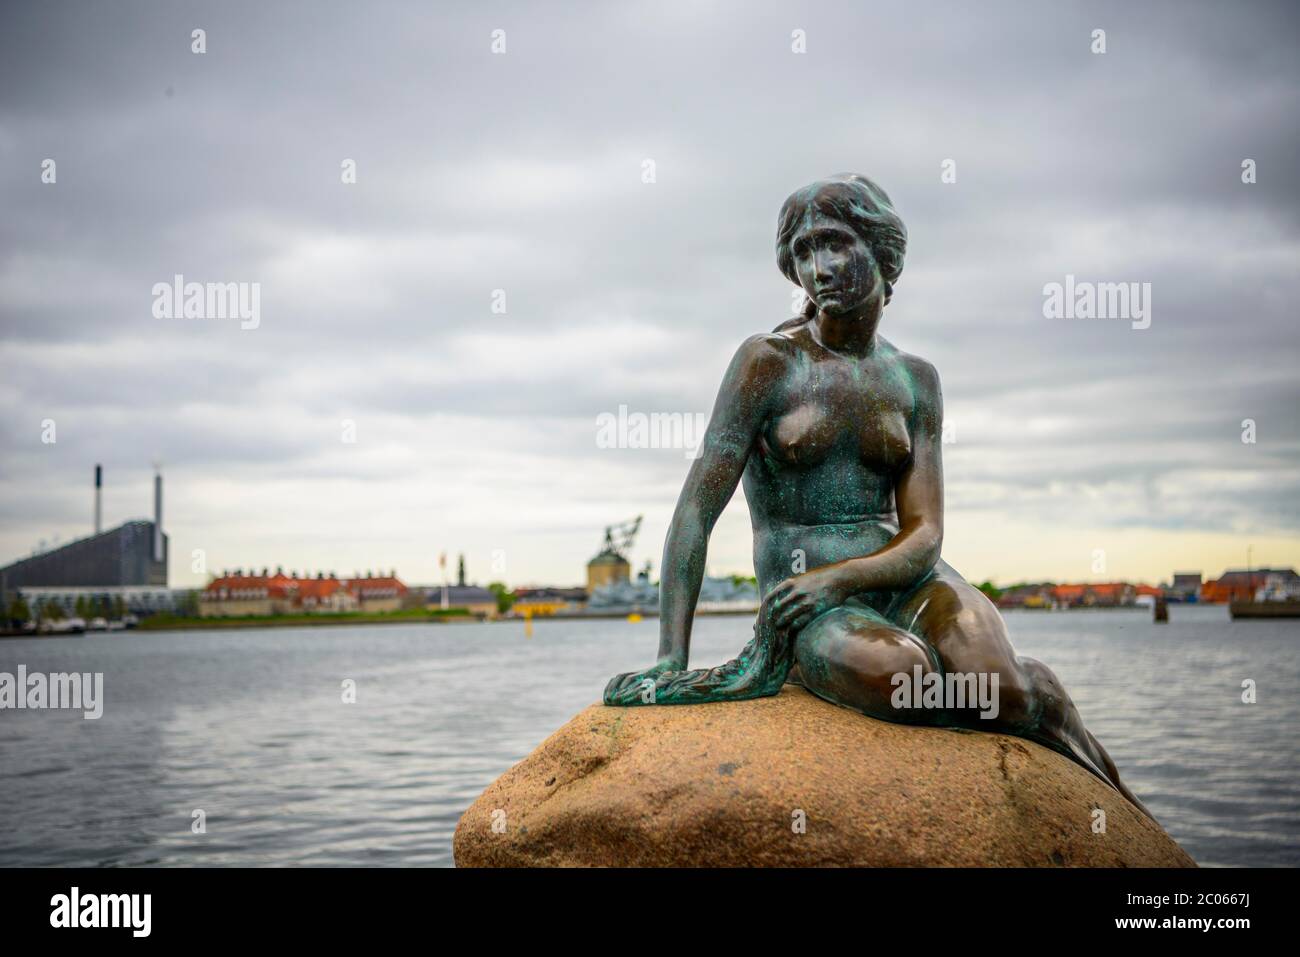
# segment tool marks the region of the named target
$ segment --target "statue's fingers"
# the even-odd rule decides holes
[[[774,601],[771,606],[771,614],[774,621],[780,621],[792,606],[801,601],[804,597],[801,593],[792,590]]]
[[[794,587],[791,579],[786,579],[776,585],[764,596],[763,603],[766,604],[773,602],[789,591]]]
[[[807,605],[805,600],[792,601],[792,602],[784,607],[777,613],[776,622],[778,628],[788,629],[791,623],[798,617],[807,611]]]
[[[796,634],[809,624],[816,615],[813,611],[809,610],[795,618],[788,627],[788,631],[792,634]]]

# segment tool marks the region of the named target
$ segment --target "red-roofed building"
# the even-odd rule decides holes
[[[1123,582],[1111,583],[1069,584],[1055,585],[1052,590],[1054,601],[1059,605],[1067,607],[1112,607],[1134,605],[1138,590],[1133,585]]]
[[[345,583],[345,587],[355,600],[360,609],[370,611],[394,611],[402,608],[408,592],[407,586],[398,579],[394,573],[387,576],[370,576],[353,578]]]
[[[273,574],[264,568],[260,574],[239,570],[224,573],[209,583],[200,596],[199,605],[201,617],[260,616],[302,612],[390,611],[399,609],[408,589],[395,575],[342,580],[332,575],[301,578],[286,575],[279,569]]]
[[[1209,603],[1221,603],[1233,601],[1253,601],[1257,591],[1268,583],[1270,576],[1275,576],[1284,586],[1300,581],[1300,576],[1291,568],[1281,569],[1261,568],[1249,570],[1227,570],[1218,579],[1205,582],[1201,589],[1201,601]]]

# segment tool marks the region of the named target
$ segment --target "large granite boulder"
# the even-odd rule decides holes
[[[827,703],[796,687],[788,686],[776,697],[735,703],[630,708],[588,707],[492,784],[462,816],[454,836],[457,866],[835,866],[1196,866],[1192,860],[1159,826],[1081,766],[1033,742],[999,734],[921,728],[882,722]]]

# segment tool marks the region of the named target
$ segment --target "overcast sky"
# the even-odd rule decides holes
[[[735,346],[789,316],[793,290],[774,265],[775,214],[791,190],[837,171],[865,172],[889,191],[910,232],[908,256],[881,334],[938,366],[949,425],[945,557],[971,579],[1163,580],[1176,568],[1217,573],[1246,563],[1300,566],[1298,80],[1295,4],[650,3],[636,5],[305,3],[6,3],[0,14],[0,564],[91,531],[93,464],[105,464],[105,525],[150,514],[150,462],[163,461],[173,584],[202,583],[190,562],[200,548],[209,568],[267,566],[340,572],[394,567],[408,582],[436,581],[438,552],[465,553],[470,580],[578,584],[608,522],[647,516],[632,557],[658,565],[665,529],[689,462],[682,451],[598,448],[596,416],[609,411],[707,413]],[[1069,274],[1086,281],[1151,283],[1151,322],[1043,318],[1043,286]],[[260,325],[241,330],[239,320],[156,318],[152,288],[179,273],[188,281],[260,283]],[[751,573],[749,521],[740,491],[713,534],[709,571]],[[1242,183],[1242,160],[1255,160],[1257,183]],[[356,161],[356,184],[342,183],[343,160]],[[43,160],[55,159],[56,182],[42,183]],[[206,53],[191,52],[196,28],[206,30]]]

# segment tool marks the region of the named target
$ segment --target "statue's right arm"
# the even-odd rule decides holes
[[[779,380],[785,375],[788,340],[778,335],[763,334],[750,337],[739,347],[724,376],[700,450],[689,471],[667,532],[661,566],[659,669],[677,671],[687,668],[694,610],[704,574],[708,540],[715,523],[733,495],[767,414]]]

